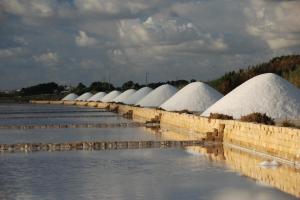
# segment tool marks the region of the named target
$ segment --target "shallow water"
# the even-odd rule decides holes
[[[96,151],[66,152],[41,152],[29,154],[8,154],[0,156],[1,165],[0,170],[1,183],[0,194],[2,194],[2,198],[13,199],[230,199],[234,196],[234,199],[292,199],[292,197],[274,189],[262,186],[257,184],[253,181],[241,177],[219,165],[212,163],[202,156],[190,154],[181,149],[151,149],[149,150]]]
[[[31,107],[26,104],[15,105],[17,106],[15,107],[10,104],[0,106],[0,125],[31,125],[54,124],[74,124],[97,123],[115,123],[130,122],[130,121],[118,115],[113,113],[105,112],[104,110],[93,108],[76,107],[72,106],[52,105],[35,105]]]
[[[21,153],[0,153],[0,199],[120,199],[214,199],[218,200],[239,199],[263,200],[274,199],[296,199],[287,193],[300,196],[300,192],[298,188],[300,177],[300,171],[283,165],[277,169],[263,169],[258,166],[263,159],[225,147],[212,148],[202,147],[190,147],[186,149],[177,148],[165,149],[142,149],[120,150],[92,151],[43,152]],[[176,138],[184,139],[183,135],[171,132],[166,133],[153,131],[142,128],[85,128],[77,129],[62,129],[0,130],[0,143],[12,143],[31,142],[56,143],[81,141],[110,140],[118,141],[125,140],[155,140]],[[32,123],[40,120],[39,116],[46,115],[38,113],[42,111],[51,115],[51,123],[61,123],[61,118],[54,116],[61,115],[74,115],[66,112],[81,111],[75,115],[83,117],[74,119],[65,118],[67,123],[73,123],[73,119],[80,123],[95,120],[102,120],[97,118],[84,118],[85,110],[92,111],[96,109],[69,106],[49,105],[10,105],[6,106],[0,105],[0,117],[7,116],[3,111],[13,113],[17,110],[22,110],[23,114],[8,114],[11,118],[18,116],[38,116],[34,118],[29,118],[22,122],[15,118],[15,123]],[[115,114],[105,112],[102,114],[115,116],[104,118],[106,123],[115,123],[121,117]],[[47,122],[48,118],[42,118]]]
[[[87,141],[121,141],[158,140],[160,139],[160,136],[146,132],[143,128],[133,128],[127,127],[129,128],[78,128],[56,129],[30,129],[24,130],[14,129],[4,130],[0,130],[0,139],[1,143],[9,144],[18,143],[62,143],[66,142]]]
[[[0,124],[1,125],[39,125],[50,124],[48,125],[55,124],[83,124],[90,123],[88,124],[103,123],[116,123],[131,122],[126,119],[119,117],[104,117],[100,116],[96,118],[96,117],[91,118],[89,117],[83,118],[85,117],[79,118],[70,116],[69,118],[58,118],[60,117],[54,118],[40,118],[32,119],[34,118],[26,119],[1,119]]]

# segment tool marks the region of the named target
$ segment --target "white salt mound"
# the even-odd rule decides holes
[[[93,94],[89,92],[87,92],[83,94],[74,100],[78,101],[87,101],[91,96],[92,98]]]
[[[113,91],[104,96],[101,100],[103,102],[110,102],[115,98],[121,94],[122,93],[116,90]]]
[[[300,90],[286,80],[275,74],[270,73],[266,73],[255,77],[247,81],[232,91],[214,104],[205,111],[201,116],[208,116],[212,113],[219,113],[223,114],[230,115],[237,119],[245,115],[255,112],[265,113],[269,116],[276,119],[280,119],[289,118],[291,119],[300,117]]]
[[[103,92],[99,92],[97,93],[87,100],[87,101],[96,102],[101,100],[107,93]]]
[[[124,101],[123,103],[130,105],[134,105],[135,104],[147,95],[152,91],[152,89],[148,87],[144,87],[140,89],[135,93],[125,100]]]
[[[113,102],[120,103],[124,103],[124,101],[135,93],[137,91],[134,89],[129,89],[125,91],[111,101]]]
[[[74,93],[71,93],[69,94],[62,99],[62,101],[69,101],[74,100],[79,97],[78,96],[78,95]]]
[[[202,112],[204,111],[210,106],[223,97],[223,95],[208,85],[204,83],[200,82],[193,82],[184,87],[173,96],[160,106],[162,108],[165,110],[170,111],[180,111],[187,110],[193,112]]]
[[[172,96],[179,90],[172,85],[166,84],[155,89],[142,99],[137,103],[135,104],[143,107],[158,107]]]

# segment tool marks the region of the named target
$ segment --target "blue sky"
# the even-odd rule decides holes
[[[300,1],[294,0],[285,1],[271,0],[125,0],[10,0],[0,0],[0,89],[14,89],[43,82],[54,81],[62,84],[73,85],[81,82],[88,84],[94,81],[106,81],[110,79],[114,84],[119,85],[128,80],[144,83],[146,71],[149,81],[161,81],[179,79],[188,79],[207,80],[215,78],[228,71],[265,61],[277,55],[300,53]]]

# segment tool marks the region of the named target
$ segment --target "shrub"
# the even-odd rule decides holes
[[[291,127],[296,128],[297,126],[293,123],[290,121],[286,119],[286,120],[283,121],[282,124],[283,127]]]
[[[240,120],[244,122],[253,122],[269,125],[273,125],[275,124],[274,119],[273,119],[265,114],[266,113],[261,114],[263,113],[252,113],[241,117],[241,119]]]
[[[193,114],[193,112],[186,110],[182,110],[180,111],[176,111],[177,113],[182,114]]]
[[[228,120],[232,120],[233,118],[233,117],[228,115],[217,113],[210,113],[209,119],[217,119]]]

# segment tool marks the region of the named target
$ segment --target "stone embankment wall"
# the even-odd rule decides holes
[[[161,117],[160,123],[163,125],[167,124],[167,125],[198,133],[204,133],[211,132],[213,138],[217,138],[222,137],[224,143],[234,144],[245,148],[253,150],[284,159],[285,160],[293,162],[298,165],[300,165],[300,129],[273,126],[260,124],[236,121],[237,120],[226,120],[210,119],[190,114],[170,112],[147,108],[141,108],[119,105],[119,111],[123,113],[133,109],[133,116],[150,120],[150,119],[160,115]]]
[[[234,144],[242,147],[278,157],[286,160],[294,162],[300,166],[300,129],[284,127],[271,126],[267,125],[234,121],[228,121],[225,126],[223,141],[227,143]]]
[[[206,137],[217,140],[223,140],[223,142],[232,144],[280,158],[294,163],[295,164],[300,165],[300,129],[272,126],[252,123],[242,122],[234,120],[225,120],[211,119],[190,114],[170,112],[149,108],[143,108],[111,103],[86,104],[83,105],[118,111],[121,114],[131,112],[134,120],[144,121],[150,121],[154,119],[159,119],[161,126],[168,126],[183,130],[207,135]],[[32,103],[51,103],[48,101],[38,101]],[[69,104],[73,105],[77,102],[70,101],[72,102],[64,102],[64,104]]]

